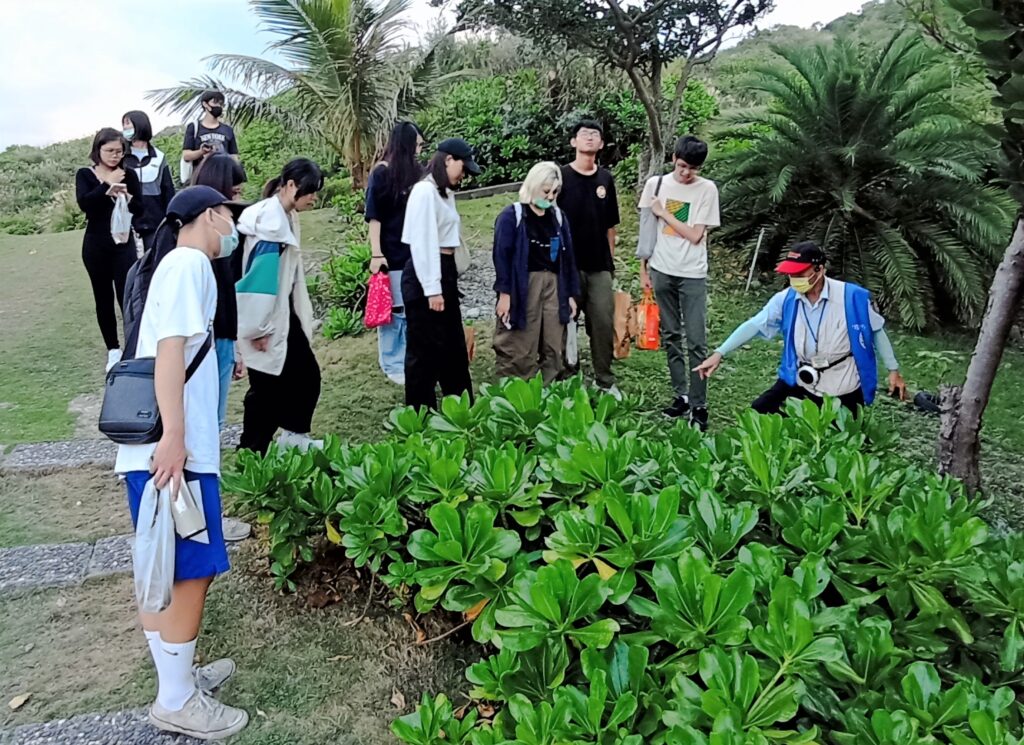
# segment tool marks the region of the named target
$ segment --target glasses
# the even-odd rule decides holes
[[[576,134],[577,138],[590,139],[601,138],[601,133],[595,130],[581,129]]]
[[[125,150],[118,148],[119,149],[101,148],[100,151],[101,154],[111,156],[123,156]]]

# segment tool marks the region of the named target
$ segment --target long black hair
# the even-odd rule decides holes
[[[194,172],[189,185],[207,185],[217,190],[227,199],[233,199],[233,189],[247,180],[242,166],[230,155],[221,153],[211,155],[204,159]]]
[[[449,178],[447,168],[447,160],[450,154],[442,151],[436,151],[429,161],[426,169],[428,174],[433,177],[438,189],[438,191],[442,198],[447,198],[448,192],[455,189]]]
[[[296,198],[316,193],[322,190],[324,183],[323,173],[318,164],[307,158],[297,158],[288,162],[284,167],[280,175],[270,180],[264,185],[263,198],[268,198],[274,195],[285,185],[290,181],[294,181],[298,187]]]
[[[386,166],[379,175],[383,183],[384,191],[391,199],[396,200],[424,176],[424,171],[417,158],[417,141],[423,134],[413,122],[399,121],[393,128],[382,158]]]

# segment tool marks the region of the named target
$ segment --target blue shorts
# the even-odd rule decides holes
[[[186,483],[199,482],[209,541],[206,545],[194,540],[184,540],[176,535],[175,550],[175,581],[206,578],[229,571],[230,566],[223,536],[218,476],[211,474],[197,474],[186,470],[184,474]],[[153,476],[147,471],[134,471],[126,473],[128,499],[133,525],[137,523],[139,508],[146,484]]]

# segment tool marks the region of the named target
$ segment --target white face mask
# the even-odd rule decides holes
[[[219,213],[215,212],[213,214],[219,219],[224,220],[229,222],[232,231],[227,235],[220,235],[220,252],[217,258],[227,258],[235,251],[239,243],[239,236],[234,222],[229,220]]]

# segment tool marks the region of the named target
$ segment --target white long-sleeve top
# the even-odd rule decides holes
[[[442,198],[432,177],[428,177],[413,187],[408,198],[401,241],[410,246],[412,260],[417,277],[427,297],[441,294],[441,273],[440,250],[444,248],[457,248],[461,243],[460,233],[461,219],[456,209],[454,193],[449,189],[446,197]]]

